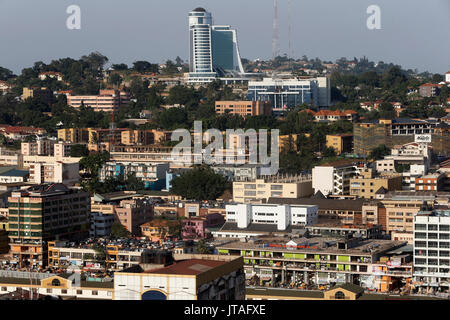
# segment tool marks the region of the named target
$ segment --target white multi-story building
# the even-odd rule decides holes
[[[226,206],[226,222],[236,222],[239,229],[246,229],[251,223],[276,225],[278,230],[282,231],[287,229],[290,225],[299,226],[309,226],[317,223],[318,217],[318,207],[314,205],[289,205],[267,204],[235,204]]]
[[[414,279],[416,286],[422,287],[430,291],[444,291],[449,292],[450,280],[450,210],[434,210],[436,211],[420,212],[414,217]]]
[[[357,166],[352,163],[331,163],[317,166],[312,169],[312,185],[315,194],[319,191],[326,196],[331,194],[334,195],[344,195],[349,194],[350,188],[350,179],[356,175],[358,171]]]

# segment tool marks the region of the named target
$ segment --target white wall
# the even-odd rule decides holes
[[[325,195],[332,193],[334,189],[334,179],[333,175],[334,169],[333,167],[327,167],[317,166],[312,169],[312,186],[314,190],[314,194],[320,191]]]

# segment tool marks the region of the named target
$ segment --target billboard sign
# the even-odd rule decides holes
[[[431,143],[432,140],[431,135],[427,134],[416,134],[415,137],[415,142],[418,143]]]

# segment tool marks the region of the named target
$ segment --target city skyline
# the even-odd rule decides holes
[[[48,63],[52,60],[67,57],[77,58],[96,50],[109,57],[111,63],[123,62],[131,65],[134,60],[145,60],[159,63],[179,56],[187,62],[189,58],[189,45],[186,13],[197,7],[203,7],[214,15],[214,24],[228,24],[238,30],[241,56],[248,59],[266,59],[271,58],[273,6],[273,0],[258,1],[258,9],[254,5],[254,1],[248,1],[244,4],[234,0],[224,3],[217,1],[173,1],[169,3],[158,0],[147,3],[109,1],[107,7],[102,0],[91,3],[81,0],[77,4],[81,7],[82,19],[81,30],[69,30],[64,26],[69,15],[65,12],[71,1],[52,2],[47,0],[41,1],[39,13],[24,1],[2,0],[0,4],[0,35],[9,46],[3,47],[0,65],[18,73],[24,68],[32,66],[37,60]],[[294,59],[306,55],[310,58],[318,57],[324,60],[335,60],[341,57],[353,58],[367,56],[370,60],[398,64],[405,68],[443,74],[449,69],[446,59],[450,52],[448,37],[450,5],[447,1],[436,0],[424,6],[421,1],[408,1],[407,7],[400,1],[394,4],[384,0],[376,1],[381,8],[382,30],[370,30],[366,27],[368,1],[345,0],[346,6],[328,1],[316,3],[300,3],[293,0],[292,11],[292,38]],[[288,1],[279,1],[280,41],[282,54],[288,52]],[[161,37],[160,31],[163,26],[165,36]],[[419,25],[416,21],[424,21]],[[14,34],[7,30],[15,30]]]

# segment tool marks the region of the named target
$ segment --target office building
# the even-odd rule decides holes
[[[111,112],[117,112],[120,106],[127,105],[130,101],[130,97],[127,93],[116,90],[100,90],[99,95],[76,96],[69,93],[66,94],[67,98],[67,104],[74,108],[80,108],[81,106],[90,107],[95,111],[99,112],[101,111],[110,113]]]
[[[324,164],[319,166],[315,166],[312,170],[312,185],[315,194],[320,191],[323,195],[346,195],[350,194],[350,179],[356,175],[358,171],[357,169],[357,165],[354,161],[346,160],[342,160]]]
[[[414,285],[418,286],[429,292],[434,292],[438,291],[445,292],[449,292],[450,282],[450,210],[435,210],[433,211],[420,211],[414,218]]]
[[[317,223],[318,215],[318,210],[317,206],[311,205],[288,205],[266,204],[234,204],[226,206],[226,221],[232,223],[236,223],[239,229],[246,229],[251,224],[263,224],[276,225],[278,230],[282,231],[287,229],[290,225],[297,226],[308,226]]]
[[[57,239],[78,239],[87,237],[89,233],[89,214],[90,210],[88,193],[76,191],[68,188],[62,184],[44,184],[31,187],[25,190],[13,191],[8,199],[9,205],[9,237],[11,240],[11,252],[13,259],[17,261],[20,267],[27,263],[41,265],[46,259],[46,247],[42,242]]]
[[[211,13],[202,8],[197,8],[189,13],[190,49],[190,69],[188,83],[207,83],[213,81],[218,77],[229,75],[239,75],[244,73],[244,71],[240,56],[237,38],[237,32],[229,26],[214,26]]]

